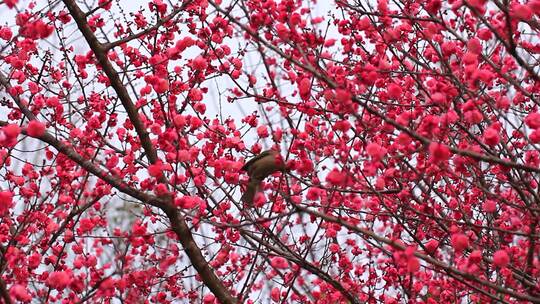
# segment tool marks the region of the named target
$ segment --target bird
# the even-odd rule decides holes
[[[265,178],[274,173],[280,171],[286,171],[286,166],[284,160],[277,150],[267,150],[262,152],[244,164],[241,170],[246,171],[250,178],[246,190],[241,198],[242,202],[249,204],[252,204],[255,196],[259,189],[261,183]]]

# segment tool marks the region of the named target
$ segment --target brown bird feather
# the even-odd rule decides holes
[[[259,190],[260,184],[266,177],[278,171],[285,171],[285,165],[282,158],[276,150],[267,150],[262,152],[244,164],[244,166],[240,169],[247,172],[250,177],[246,190],[241,199],[245,203],[252,204],[256,194]]]

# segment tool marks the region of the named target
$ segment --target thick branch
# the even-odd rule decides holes
[[[88,23],[85,14],[77,5],[74,0],[63,0],[64,3],[70,12],[76,22],[79,29],[88,43],[95,56],[103,70],[109,79],[111,84],[127,113],[130,120],[136,131],[150,163],[154,164],[157,160],[157,153],[152,144],[148,132],[145,127],[140,118],[137,110],[127,90],[123,84],[118,74],[107,57],[107,51],[104,47],[98,40]]]
[[[7,304],[11,304],[12,302],[10,297],[5,283],[3,279],[0,279],[0,295],[3,300],[4,303]]]

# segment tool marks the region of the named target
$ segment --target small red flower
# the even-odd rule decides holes
[[[63,271],[56,271],[51,273],[47,279],[47,284],[51,287],[58,290],[62,290],[68,286],[71,282],[71,278],[69,274],[67,272]]]
[[[510,260],[510,259],[506,251],[504,250],[499,250],[495,252],[493,256],[493,264],[498,267],[503,268],[501,267],[505,267],[509,264]]]
[[[451,239],[451,243],[456,252],[461,252],[469,246],[469,241],[468,237],[465,234],[459,233],[452,235]]]
[[[402,90],[400,86],[394,83],[390,83],[392,84],[388,85],[387,92],[388,96],[393,99],[397,99],[400,97],[402,97]]]
[[[419,259],[413,256],[412,256],[408,258],[407,265],[407,271],[412,273],[417,272],[420,268],[420,264]]]
[[[0,215],[4,214],[5,213],[12,207],[13,201],[13,193],[10,191],[0,191]]]
[[[484,132],[483,136],[484,138],[484,142],[489,145],[492,146],[493,146],[497,145],[500,141],[500,139],[499,132],[493,128],[487,128]]]
[[[286,269],[290,266],[289,265],[286,259],[282,257],[275,257],[271,259],[270,263],[272,267],[279,269]]]
[[[38,138],[44,135],[46,131],[46,127],[43,123],[36,120],[31,120],[28,124],[26,131],[29,136]]]
[[[387,149],[376,143],[371,143],[366,146],[366,153],[375,160],[378,161],[382,159],[386,154],[387,153]]]
[[[432,142],[429,147],[430,157],[431,155],[431,160],[437,163],[446,161],[451,157],[451,153],[449,149],[446,145],[440,143],[434,142]]]

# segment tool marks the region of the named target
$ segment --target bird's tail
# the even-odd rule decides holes
[[[242,202],[243,202],[249,205],[253,205],[253,201],[255,196],[259,189],[260,181],[252,178],[249,182],[245,191],[241,198]]]

